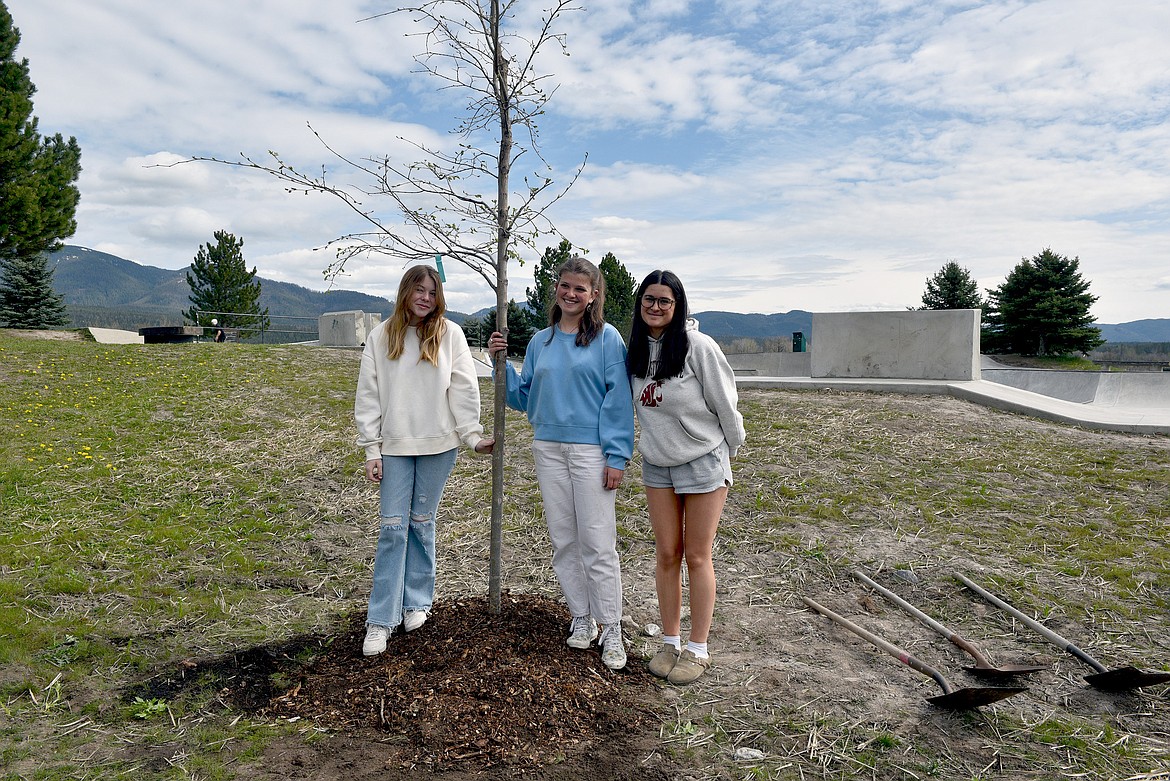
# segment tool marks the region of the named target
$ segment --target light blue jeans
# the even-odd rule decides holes
[[[394,628],[401,624],[405,610],[430,610],[433,602],[436,572],[435,541],[435,517],[444,487],[456,460],[457,448],[439,454],[419,456],[382,456],[383,474],[380,486],[380,528],[366,625],[379,625]]]

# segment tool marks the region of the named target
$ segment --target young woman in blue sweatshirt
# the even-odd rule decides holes
[[[626,366],[626,349],[618,330],[603,321],[604,280],[598,268],[584,258],[574,257],[557,269],[557,285],[548,327],[531,338],[520,374],[506,362],[508,406],[526,413],[534,429],[533,454],[553,551],[553,566],[572,617],[568,646],[587,649],[598,636],[598,622],[605,628],[600,634],[603,664],[614,670],[626,665],[626,653],[621,632],[622,590],[616,528],[615,497],[633,450],[634,418]],[[497,332],[489,339],[489,351],[494,357],[506,349],[506,339]]]
[[[730,460],[746,438],[732,369],[714,339],[699,332],[696,321],[689,319],[686,295],[680,280],[671,271],[654,271],[639,286],[630,340],[628,363],[635,409],[640,423],[639,451],[642,455],[642,473],[656,548],[656,584],[664,636],[663,648],[649,663],[651,673],[677,684],[689,683],[700,677],[711,664],[707,643],[713,615],[716,587],[712,556],[713,543],[732,479]],[[681,649],[682,563],[688,570],[691,628],[687,648]]]

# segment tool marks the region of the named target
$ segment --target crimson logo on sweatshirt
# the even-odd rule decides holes
[[[653,381],[645,386],[640,397],[640,405],[646,407],[657,407],[663,399],[662,392],[662,387],[657,381]]]

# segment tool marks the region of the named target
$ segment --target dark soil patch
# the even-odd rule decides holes
[[[263,720],[307,721],[329,733],[323,742],[278,741],[260,766],[247,771],[251,778],[403,778],[426,771],[454,778],[469,776],[496,778],[519,776],[542,779],[577,777],[582,773],[609,778],[670,778],[657,754],[660,690],[635,656],[624,671],[610,672],[601,662],[598,650],[576,651],[565,646],[569,616],[560,605],[542,596],[504,595],[502,612],[493,615],[482,597],[436,603],[432,618],[417,632],[392,636],[385,654],[368,658],[361,655],[365,613],[352,613],[340,633],[332,638],[301,637],[279,645],[249,650],[205,662],[186,662],[180,673],[137,686],[127,696],[171,698],[180,690],[201,681],[200,689],[216,682],[221,700],[231,708]]]

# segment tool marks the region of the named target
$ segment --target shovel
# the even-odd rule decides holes
[[[945,637],[975,660],[975,666],[966,668],[969,673],[990,678],[1001,678],[1036,672],[1046,668],[1042,666],[1010,665],[998,666],[992,665],[985,655],[974,645],[884,587],[874,581],[859,571],[853,571],[854,576],[880,593],[906,612]]]
[[[928,702],[945,709],[954,710],[968,710],[992,703],[1026,690],[1021,687],[983,688],[967,688],[954,690],[938,671],[904,651],[851,622],[807,597],[801,597],[806,605],[836,622],[885,651],[913,669],[926,675],[938,683],[943,690],[943,694],[926,698]]]
[[[1044,637],[1051,643],[1076,657],[1096,670],[1096,673],[1084,676],[1085,680],[1092,686],[1101,690],[1114,692],[1149,686],[1170,681],[1170,672],[1146,672],[1130,666],[1110,670],[1091,657],[1087,653],[1053,631],[983,589],[959,573],[954,576],[965,586],[992,604],[1004,610]]]

